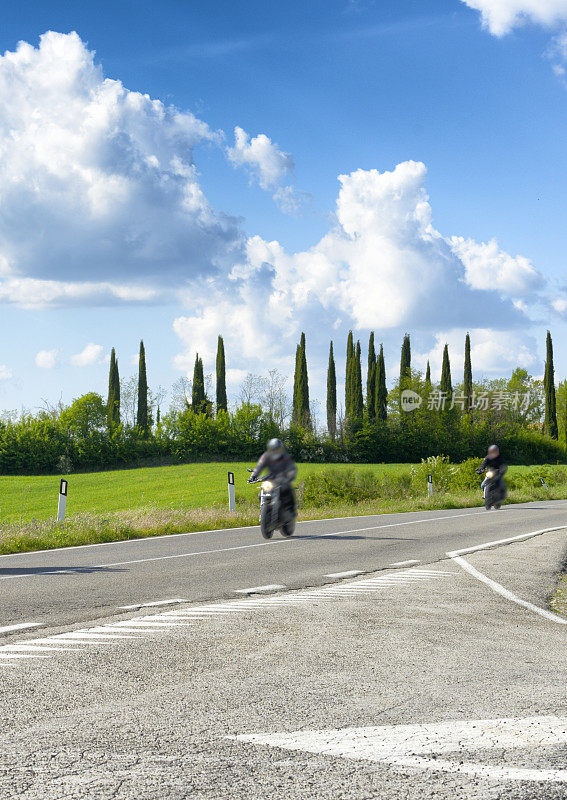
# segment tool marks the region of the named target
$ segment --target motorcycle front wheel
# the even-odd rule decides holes
[[[261,506],[260,515],[260,527],[263,538],[267,539],[271,539],[273,535],[273,529],[270,528],[270,523],[271,511],[270,504],[266,502]]]

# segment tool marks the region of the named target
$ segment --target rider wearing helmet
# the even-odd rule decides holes
[[[295,508],[295,502],[294,495],[291,489],[291,482],[297,477],[297,468],[293,460],[287,451],[282,441],[276,437],[268,441],[266,452],[260,458],[250,477],[250,481],[254,481],[264,470],[268,471],[274,481],[281,485],[281,491],[282,501],[292,502]]]
[[[482,474],[487,470],[497,470],[499,475],[498,480],[499,486],[502,491],[506,493],[506,486],[503,480],[503,476],[507,470],[507,466],[503,458],[497,445],[493,444],[488,449],[487,455],[483,461],[480,467],[477,471],[478,474]],[[482,486],[484,488],[484,480]]]

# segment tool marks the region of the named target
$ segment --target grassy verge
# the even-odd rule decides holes
[[[246,486],[247,468],[255,465],[248,462],[221,463],[216,462],[65,475],[57,476],[0,476],[0,525],[47,520],[55,515],[60,476],[69,480],[67,515],[103,513],[106,517],[113,512],[142,508],[161,508],[166,512],[173,508],[183,511],[221,506],[227,501],[227,470],[234,471],[238,501],[245,502],[255,496],[256,490]],[[352,465],[334,465],[334,469],[341,471],[351,469],[358,473],[370,470],[378,476],[409,473],[411,464],[381,464],[369,465]],[[300,464],[299,468],[302,479],[327,468],[326,464]]]
[[[193,531],[226,529],[258,524],[258,505],[254,498],[248,497],[239,500],[237,513],[231,514],[225,506],[217,505],[201,508],[147,505],[136,508],[101,513],[85,512],[69,516],[64,523],[58,524],[52,519],[21,520],[0,525],[0,554],[5,554],[52,548],[132,539]],[[300,519],[318,519],[425,510],[466,508],[480,505],[479,491],[462,493],[439,493],[431,496],[360,502],[356,504],[338,504],[316,507],[305,507],[300,510]],[[549,490],[537,488],[511,493],[507,503],[519,503],[537,500],[567,498],[567,486],[559,486]],[[567,578],[562,596],[567,604]]]

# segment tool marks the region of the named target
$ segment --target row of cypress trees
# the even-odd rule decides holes
[[[370,333],[368,349],[368,363],[366,387],[366,404],[363,397],[360,340],[355,345],[352,330],[347,339],[345,389],[345,407],[346,421],[352,423],[361,422],[365,414],[370,421],[386,422],[388,395],[383,345],[376,356],[374,331]],[[292,422],[307,430],[311,428],[311,419],[305,333],[302,332],[296,351]],[[544,432],[554,439],[558,439],[558,432],[552,338],[548,330],[546,342],[546,359],[544,381],[545,403]],[[150,429],[146,361],[144,344],[141,340],[139,354],[138,390],[136,423],[143,436],[148,436]],[[108,430],[114,431],[120,422],[120,383],[118,361],[113,347],[110,359],[107,411]],[[327,374],[327,429],[334,439],[337,431],[337,404],[336,371],[333,342],[331,340]],[[202,357],[196,354],[193,377],[191,407],[195,413],[212,414],[212,402],[207,398]],[[218,335],[216,362],[216,411],[227,411],[226,362],[223,337]],[[401,349],[399,383],[400,392],[410,387],[412,379],[411,366],[411,343],[409,334],[405,334]],[[465,408],[470,409],[473,393],[470,334],[466,333],[465,344],[463,394],[466,398]],[[444,348],[439,388],[450,402],[453,390],[448,344]],[[426,388],[432,386],[430,365],[427,361],[425,377]]]
[[[148,406],[148,388],[145,351],[143,340],[140,343],[139,358],[136,424],[143,437],[148,437],[150,430],[150,426]],[[111,352],[109,372],[109,382],[107,404],[107,422],[108,430],[112,433],[118,426],[121,420],[120,405],[120,382],[118,362],[114,346]]]

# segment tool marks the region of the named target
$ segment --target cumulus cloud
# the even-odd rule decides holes
[[[103,363],[106,359],[103,346],[95,343],[88,343],[80,353],[71,356],[71,363],[75,366],[83,367],[87,366],[91,366]]]
[[[13,377],[13,373],[12,370],[5,365],[0,365],[0,381],[9,380]]]
[[[31,295],[48,294],[53,302],[99,301],[151,302],[161,286],[182,286],[186,280],[223,269],[240,254],[242,236],[234,219],[214,212],[200,188],[193,156],[194,147],[201,142],[216,142],[221,140],[203,121],[140,93],[127,90],[120,81],[107,78],[77,34],[45,33],[36,47],[21,41],[16,50],[0,56],[0,298],[24,305]]]
[[[545,281],[542,275],[526,257],[520,255],[512,256],[499,248],[497,241],[494,239],[487,243],[478,243],[471,239],[466,239],[462,237],[452,237],[451,242],[453,252],[460,258],[465,267],[465,280],[472,288],[485,290],[496,289],[502,294],[517,298],[524,296],[543,288]]]
[[[244,130],[237,126],[234,131],[235,141],[234,146],[227,149],[228,157],[235,166],[246,166],[257,180],[263,189],[272,189],[293,172],[294,164],[292,156],[286,153],[265,134],[259,134],[253,138]]]
[[[475,374],[482,373],[502,374],[506,370],[512,370],[519,366],[528,369],[533,368],[536,362],[537,342],[521,333],[508,331],[495,331],[491,329],[470,329],[471,341],[471,360]],[[427,362],[431,365],[432,375],[435,380],[440,380],[444,345],[449,344],[453,382],[457,383],[462,379],[464,359],[464,342],[466,333],[466,329],[454,329],[435,334],[435,343],[429,351],[414,354],[415,363],[424,370]]]
[[[515,27],[530,22],[546,26],[552,26],[558,23],[567,21],[567,0],[460,0],[470,7],[481,12],[484,25],[495,35],[501,36],[507,33]]]
[[[262,189],[273,192],[273,200],[284,213],[293,215],[297,214],[306,197],[303,193],[297,191],[291,184],[281,185],[285,180],[290,178],[294,169],[294,163],[292,155],[285,152],[265,134],[259,134],[253,138],[238,125],[234,130],[235,141],[234,146],[227,148],[227,154],[229,159],[235,167],[244,166],[249,170],[252,179],[257,180]]]
[[[36,354],[35,361],[37,367],[44,369],[53,369],[57,365],[59,358],[59,349],[52,349],[50,350],[41,350]]]
[[[280,358],[292,352],[301,329],[307,331],[314,348],[327,348],[331,330],[341,338],[349,328],[383,331],[396,329],[449,330],[462,326],[464,318],[480,326],[514,329],[527,321],[522,308],[503,295],[502,286],[513,286],[516,293],[532,292],[539,283],[539,277],[527,260],[509,256],[491,245],[478,245],[485,260],[495,259],[499,270],[499,281],[482,284],[474,269],[466,266],[452,240],[445,239],[433,226],[432,211],[425,188],[426,170],[424,164],[410,161],[398,165],[393,171],[361,170],[339,176],[340,186],[336,209],[336,224],[316,245],[305,251],[289,254],[280,243],[252,235],[247,243],[245,260],[221,283],[216,278],[190,288],[194,312],[175,320],[174,329],[187,348],[175,362],[180,369],[191,370],[196,348],[211,364],[217,333],[222,330],[239,366],[247,361],[278,363]],[[471,259],[477,245],[471,240],[461,240],[462,251]]]

